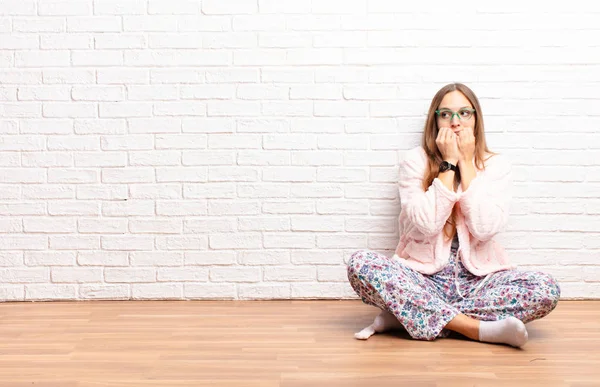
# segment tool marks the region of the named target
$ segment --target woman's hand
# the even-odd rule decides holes
[[[466,127],[458,133],[457,138],[457,142],[459,153],[458,163],[468,164],[472,164],[474,158],[475,148],[475,140],[472,127]]]
[[[444,160],[456,165],[460,158],[461,154],[458,147],[457,136],[451,129],[446,127],[439,128],[439,131],[436,140],[436,144],[441,153]]]

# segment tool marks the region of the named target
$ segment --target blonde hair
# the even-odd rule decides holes
[[[484,125],[481,107],[477,98],[473,91],[465,85],[460,83],[452,83],[441,88],[435,95],[432,100],[427,116],[422,139],[422,146],[426,153],[428,162],[424,173],[423,184],[423,190],[426,191],[430,186],[438,175],[439,171],[439,165],[443,160],[442,155],[437,146],[436,141],[439,129],[437,123],[436,115],[435,111],[439,108],[441,102],[446,94],[453,91],[458,91],[464,95],[470,102],[475,110],[475,125],[473,129],[475,140],[475,164],[478,169],[483,170],[486,153],[494,154],[489,151],[486,143],[484,131]],[[444,227],[444,232],[447,238],[452,239],[456,232],[455,217],[456,219],[456,206],[447,222],[452,226],[449,231]],[[455,172],[455,184],[460,183],[460,171]]]

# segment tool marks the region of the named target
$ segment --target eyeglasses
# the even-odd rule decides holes
[[[458,120],[464,121],[468,120],[472,117],[475,112],[475,109],[469,108],[463,108],[456,112],[449,109],[443,109],[434,111],[440,119],[444,121],[451,121],[455,115],[460,119]]]

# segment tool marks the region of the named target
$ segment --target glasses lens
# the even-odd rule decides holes
[[[438,114],[439,117],[443,120],[450,120],[452,116],[452,111],[448,110],[440,110]]]
[[[472,115],[472,111],[464,109],[459,111],[459,117],[464,120],[466,120],[470,119]]]

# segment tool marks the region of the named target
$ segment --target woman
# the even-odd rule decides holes
[[[556,307],[561,289],[552,277],[544,273],[516,271],[503,249],[493,238],[506,225],[511,194],[511,165],[503,157],[488,150],[485,139],[482,112],[477,97],[467,86],[457,83],[444,86],[434,97],[428,113],[421,146],[409,151],[401,163],[399,188],[401,203],[399,222],[400,239],[393,258],[389,258],[371,251],[359,251],[353,254],[348,263],[348,276],[352,286],[365,303],[379,307],[382,311],[372,324],[355,335],[358,339],[366,339],[376,332],[402,327],[415,339],[433,340],[454,331],[472,339],[521,347],[528,339],[525,323],[544,317]]]

